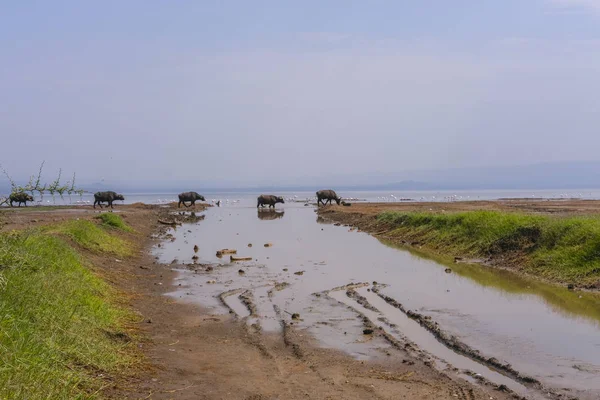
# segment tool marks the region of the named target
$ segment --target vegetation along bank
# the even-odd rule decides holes
[[[456,262],[473,262],[495,267],[507,268],[545,280],[574,287],[600,289],[600,214],[593,210],[585,212],[547,212],[523,208],[503,209],[501,202],[495,208],[486,203],[482,203],[479,209],[470,209],[467,204],[461,209],[456,206],[433,205],[428,209],[407,206],[400,209],[383,205],[379,207],[372,205],[353,205],[353,211],[335,207],[321,211],[321,215],[336,221],[353,225],[393,242],[418,248],[423,251],[451,258]]]
[[[107,283],[103,274],[94,264],[94,258],[101,256],[124,260],[135,254],[136,247],[130,239],[135,233],[117,214],[101,214],[98,218],[64,220],[41,226],[35,226],[22,230],[3,230],[0,235],[0,398],[60,399],[93,398],[126,370],[130,371],[142,361],[135,342],[134,322],[136,317],[124,304],[124,295]]]

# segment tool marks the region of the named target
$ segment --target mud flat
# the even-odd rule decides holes
[[[200,243],[199,263],[215,265],[211,271],[190,272],[187,266],[180,266],[176,283],[183,286],[169,295],[192,304],[200,304],[218,314],[229,312],[218,299],[219,294],[234,288],[251,292],[256,315],[252,323],[260,327],[263,337],[289,337],[314,338],[314,345],[343,352],[368,364],[385,362],[420,365],[454,379],[471,382],[483,390],[492,390],[494,399],[500,393],[531,398],[569,398],[596,399],[600,394],[600,357],[598,341],[600,330],[599,301],[593,294],[556,288],[503,271],[469,264],[447,264],[392,246],[366,233],[368,224],[354,230],[343,221],[335,224],[315,215],[314,209],[297,205],[286,205],[284,218],[272,220],[260,219],[253,208],[209,209],[203,221],[190,228],[184,226],[168,232],[177,240],[164,243],[153,252],[162,261],[191,258],[193,244]],[[240,248],[254,261],[234,264],[215,256],[217,249]],[[368,281],[369,286],[352,288],[358,296],[347,296],[348,284],[360,284]],[[248,248],[247,243],[273,243],[272,247],[255,246]],[[384,296],[403,306],[402,310],[385,301]],[[373,329],[375,334],[364,334],[364,329]],[[373,326],[366,327],[365,315]],[[238,319],[243,321],[245,314],[240,312]],[[330,207],[347,210],[353,207]]]

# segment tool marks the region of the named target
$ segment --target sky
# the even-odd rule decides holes
[[[41,161],[46,160],[44,175],[51,181],[60,167],[66,176],[76,172],[80,182],[159,184],[166,182],[192,182],[213,187],[325,182],[339,176],[386,174],[423,169],[524,165],[542,162],[600,160],[600,0],[413,0],[195,1],[24,1],[0,2],[0,165],[19,181],[36,172]]]

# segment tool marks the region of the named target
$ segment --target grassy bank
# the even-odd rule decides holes
[[[495,261],[510,263],[509,267],[519,267],[527,272],[556,282],[569,283],[590,287],[600,285],[600,216],[568,217],[537,216],[524,214],[487,211],[474,211],[444,214],[408,212],[383,212],[376,218],[379,222],[392,228],[391,235],[413,242],[418,242],[428,248],[448,255],[475,258],[490,258]]]
[[[75,399],[94,398],[107,380],[137,361],[129,336],[124,327],[132,320],[132,315],[117,306],[113,300],[119,295],[101,279],[90,271],[88,262],[78,250],[78,246],[97,253],[108,253],[125,258],[131,251],[129,243],[115,235],[111,228],[85,220],[76,220],[53,226],[0,234],[0,399]]]

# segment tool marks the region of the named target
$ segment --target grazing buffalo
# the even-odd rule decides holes
[[[330,205],[333,199],[339,206],[342,197],[338,197],[335,191],[331,190],[321,190],[316,192],[317,198],[317,205],[320,205],[322,202],[325,206],[328,202]]]
[[[101,208],[103,207],[101,203],[103,202],[107,202],[109,207],[113,208],[113,201],[118,200],[125,200],[122,194],[117,194],[117,193],[113,191],[107,191],[103,192],[98,192],[94,194],[94,198],[95,200],[93,206],[95,209],[97,203]]]
[[[179,199],[178,207],[180,207],[182,203],[186,207],[190,207],[194,205],[197,200],[201,201],[205,201],[205,197],[195,192],[185,192],[178,195]],[[189,200],[190,204],[190,206],[186,205],[186,204]]]
[[[257,208],[260,206],[264,207],[266,205],[270,206],[269,207],[269,208],[273,207],[274,208],[277,202],[278,203],[285,203],[283,197],[271,195],[267,195],[261,194],[257,199]]]
[[[10,206],[13,207],[13,202],[17,202],[19,207],[20,207],[23,202],[27,207],[27,201],[33,202],[34,200],[32,196],[24,192],[15,192],[17,193],[12,193],[9,197]]]

